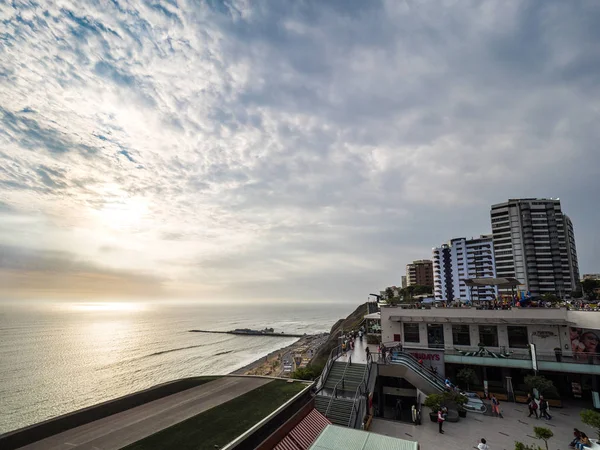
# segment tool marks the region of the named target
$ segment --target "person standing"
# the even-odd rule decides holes
[[[443,428],[443,424],[445,420],[444,413],[444,411],[442,407],[440,407],[438,411],[438,417],[439,433],[444,434]]]
[[[537,420],[539,418],[537,412],[538,406],[535,400],[531,395],[532,394],[528,394],[527,401],[528,403],[529,413],[528,417],[531,417],[533,413],[534,414]]]
[[[488,446],[485,438],[482,438],[480,442],[477,447],[478,450],[489,450],[489,444]]]
[[[491,398],[492,406],[492,410],[493,414],[499,417],[500,413],[499,408],[499,402],[495,396],[495,394],[492,394]]]
[[[539,404],[540,410],[540,417],[543,417],[549,420],[553,417],[549,415],[548,410],[548,403],[544,398],[543,396],[540,396],[540,406]]]

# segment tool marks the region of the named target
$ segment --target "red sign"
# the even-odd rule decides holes
[[[420,360],[427,361],[441,361],[440,354],[423,353],[417,352],[411,352],[411,355]]]

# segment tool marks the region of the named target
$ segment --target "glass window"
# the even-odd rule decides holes
[[[489,325],[479,325],[479,332],[480,342],[483,346],[490,347],[498,347],[498,339],[497,326]]]
[[[527,348],[529,344],[528,338],[527,327],[523,326],[508,326],[507,328],[509,347],[512,348]]]
[[[415,343],[420,343],[419,328],[419,324],[415,323],[404,323],[404,342],[406,343],[410,342]]]
[[[443,324],[427,324],[428,342],[428,346],[431,348],[444,348],[444,341]]]
[[[471,345],[470,342],[470,336],[469,325],[452,325],[453,341],[453,345],[463,345],[467,346]]]

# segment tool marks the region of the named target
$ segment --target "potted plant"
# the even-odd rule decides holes
[[[444,400],[444,394],[429,394],[423,403],[424,407],[425,406],[431,409],[429,414],[431,422],[437,422],[437,414]]]

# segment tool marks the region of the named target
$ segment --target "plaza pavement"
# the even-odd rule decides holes
[[[416,426],[411,424],[381,419],[374,419],[370,428],[372,432],[404,439],[418,441],[422,450],[466,450],[475,448],[482,437],[486,439],[491,450],[514,450],[516,440],[530,445],[536,443],[544,449],[544,442],[536,439],[533,432],[533,426],[541,426],[549,428],[554,433],[554,437],[549,440],[549,450],[569,450],[568,446],[573,436],[573,427],[584,431],[591,439],[596,437],[593,429],[582,423],[579,414],[582,409],[591,408],[591,404],[585,402],[569,403],[563,408],[553,408],[550,412],[552,420],[528,418],[528,410],[525,404],[515,404],[511,402],[501,402],[504,419],[471,413],[465,418],[456,423],[444,423],[444,435],[438,433],[438,424],[430,421],[427,407],[423,409],[422,425]]]

